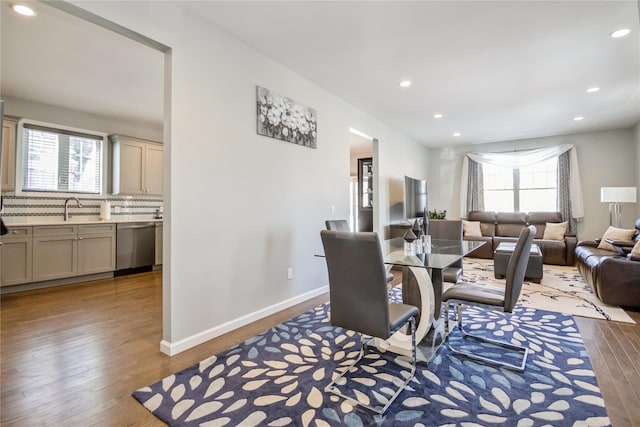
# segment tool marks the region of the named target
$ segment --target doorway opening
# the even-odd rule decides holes
[[[2,81],[2,96],[10,99],[5,105],[5,114],[10,101],[12,115],[29,118],[29,114],[46,115],[41,118],[35,116],[30,118],[109,133],[121,133],[153,140],[162,139],[164,148],[163,165],[164,188],[162,199],[163,209],[171,210],[169,189],[171,156],[170,125],[171,111],[171,48],[134,31],[68,2],[33,2],[38,9],[36,24],[21,21],[9,12],[2,14],[2,37],[8,40],[21,40],[21,49],[2,49],[3,64],[11,62],[13,67],[21,69],[25,75],[37,68],[29,62],[34,59],[49,65],[56,65],[57,78],[52,81],[53,67],[43,67],[48,74],[47,78],[32,78],[27,87],[39,97],[27,97],[28,92],[15,81],[16,89]],[[164,306],[169,305],[170,235],[166,228],[169,222],[165,220],[162,242],[165,263],[163,269]],[[118,96],[130,105],[136,101],[137,111],[128,110],[117,103],[109,102],[101,88],[116,95],[119,90],[125,91]],[[64,52],[53,59],[49,57],[57,53],[50,45],[59,45]],[[96,82],[88,77],[103,77],[96,70],[113,73]],[[92,67],[84,64],[98,64],[103,62],[110,67]],[[42,83],[47,90],[36,90],[35,82]],[[105,147],[105,156],[111,160],[110,145]],[[142,89],[143,83],[152,90],[155,96]],[[6,60],[7,56],[15,52],[18,59]],[[57,92],[66,88],[66,96],[56,96]],[[131,74],[117,73],[123,69],[136,71]],[[3,79],[8,79],[8,74],[3,68]],[[141,197],[147,202],[157,197]],[[62,66],[66,66],[70,69],[62,73]],[[23,50],[28,39],[29,49]],[[111,196],[110,189],[103,196]],[[164,318],[164,329],[169,330]],[[111,132],[115,122],[118,128]],[[112,181],[111,172],[106,179]],[[65,52],[75,52],[69,57]],[[165,319],[169,310],[164,309]],[[39,40],[53,41],[48,44]],[[80,126],[74,122],[87,123]],[[25,32],[30,36],[19,36]],[[77,59],[81,64],[71,61]]]
[[[362,132],[350,127],[350,183],[349,181],[350,207],[349,222],[352,231],[373,231],[374,227],[375,191],[373,138]]]

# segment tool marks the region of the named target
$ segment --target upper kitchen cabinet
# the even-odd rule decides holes
[[[1,187],[2,191],[13,191],[15,188],[15,159],[16,137],[16,130],[17,120],[6,117],[3,119],[2,136],[3,143],[2,146],[2,176]]]
[[[150,195],[163,195],[163,145],[157,142],[131,137],[119,135],[111,135],[110,139],[113,146],[113,194]]]

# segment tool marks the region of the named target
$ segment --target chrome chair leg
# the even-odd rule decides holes
[[[325,387],[325,391],[333,393],[350,400],[354,400],[351,397],[345,396],[341,394],[336,386],[340,381],[344,377],[361,361],[364,356],[365,352],[365,347],[375,338],[371,337],[365,342],[365,338],[363,334],[360,334],[361,341],[361,345],[359,353],[357,358],[336,378],[328,385]]]
[[[348,373],[363,359],[365,352],[365,348],[374,338],[370,338],[365,341],[364,336],[361,335],[361,347],[360,352],[356,360],[352,363],[334,380],[325,388],[325,392],[330,392],[334,394],[381,415],[384,415],[392,403],[414,377],[417,367],[416,338],[416,326],[415,317],[409,319],[412,336],[412,369],[409,375],[400,387],[399,386],[384,406],[374,406],[365,404],[354,398],[346,395],[341,392],[336,385],[345,377],[344,386],[348,379]]]
[[[438,349],[439,345],[443,343],[446,335],[444,318],[441,318],[432,322],[432,336],[431,349]],[[438,344],[438,338],[440,338],[440,344]]]
[[[464,338],[470,338],[482,342],[488,343],[493,345],[522,353],[522,362],[518,365],[488,358],[472,353],[457,349],[452,346],[449,338],[450,334],[448,332],[445,338],[445,345],[451,352],[468,358],[481,361],[494,366],[502,367],[520,372],[524,372],[529,350],[527,347],[515,345],[507,342],[484,337],[472,334],[465,330],[462,319],[462,312],[460,304],[454,303],[457,309],[457,325],[453,329],[459,328]],[[448,319],[449,301],[444,309]]]

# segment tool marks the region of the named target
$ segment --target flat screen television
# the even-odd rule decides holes
[[[413,178],[405,176],[405,184],[404,211],[406,219],[421,218],[423,217],[428,207],[427,188],[427,181]]]

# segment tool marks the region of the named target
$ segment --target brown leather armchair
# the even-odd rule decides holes
[[[617,252],[598,248],[599,239],[594,241],[582,241],[578,242],[575,252],[578,270],[583,278],[590,286],[592,290],[601,301],[608,304],[635,307],[640,307],[640,257],[635,257],[630,254],[624,256]],[[635,223],[636,233],[634,241],[640,240],[640,218]]]

